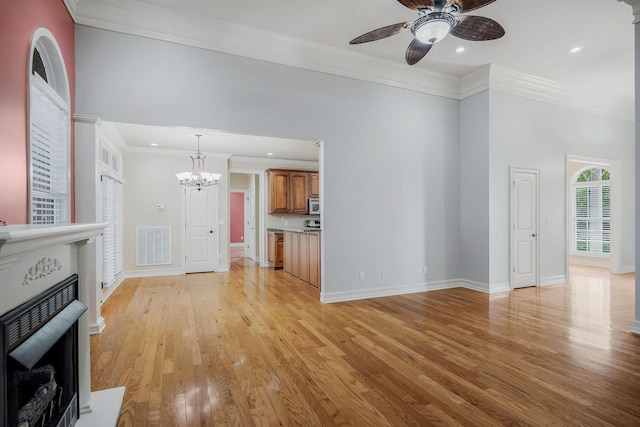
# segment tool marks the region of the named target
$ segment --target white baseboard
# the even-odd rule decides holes
[[[558,276],[554,276],[546,277],[541,279],[540,286],[549,286],[562,284],[566,284],[567,282],[567,276],[565,275],[560,275]]]
[[[236,247],[240,247],[244,248],[245,244],[246,243],[240,242],[242,243],[230,243],[230,247],[232,248]]]
[[[595,257],[584,256],[570,255],[569,262],[573,264],[585,266],[601,268],[605,268],[610,269],[610,262],[609,258]]]
[[[622,274],[633,273],[636,271],[635,266],[636,265],[629,265],[627,266],[621,266],[618,271],[613,272],[611,273],[618,274]]]
[[[105,321],[103,317],[99,317],[101,318],[97,319],[96,323],[90,325],[90,327],[89,331],[90,335],[94,335],[99,334],[103,331],[106,326],[106,325]]]
[[[634,324],[633,324],[631,332],[634,334],[639,335],[640,335],[640,320],[635,320]]]
[[[140,270],[128,271],[124,273],[124,278],[138,278],[147,277],[164,276],[181,275],[185,272],[181,269],[159,269],[157,270]]]
[[[490,293],[490,285],[488,284],[473,281],[462,279],[458,279],[458,287],[462,287],[466,289],[484,293]]]
[[[458,279],[459,287],[471,290],[484,293],[490,294],[494,294],[511,291],[510,285],[509,283],[493,284],[489,284],[462,279]]]
[[[219,265],[215,271],[216,272],[229,272],[230,270],[230,266],[228,265]]]
[[[451,281],[435,282],[428,283],[379,288],[361,290],[326,293],[321,293],[320,298],[321,302],[326,303],[333,303],[350,301],[383,297],[432,291],[436,290],[449,289],[459,287],[459,282],[455,280]]]
[[[103,305],[112,294],[122,283],[124,279],[124,275],[121,275],[119,281],[114,284],[111,285],[102,289],[103,293],[103,297],[101,303]]]

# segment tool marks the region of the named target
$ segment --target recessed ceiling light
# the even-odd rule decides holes
[[[461,53],[466,51],[466,47],[461,46],[456,49],[457,54],[458,53]]]
[[[574,47],[568,52],[573,53],[577,53],[581,51],[582,49],[582,47],[581,47],[578,46]]]
[[[273,156],[273,153],[270,152],[266,154],[269,156]]]
[[[150,143],[150,145],[155,147],[159,145],[156,143]]]

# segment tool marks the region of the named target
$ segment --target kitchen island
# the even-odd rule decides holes
[[[302,228],[296,229],[292,228],[276,229],[268,229],[269,236],[274,235],[273,241],[277,243],[277,233],[283,233],[284,258],[283,263],[284,272],[316,291],[319,292],[321,284],[320,277],[320,267],[321,263],[320,250],[320,236],[321,230],[318,228]],[[277,253],[277,247],[274,247],[274,254]],[[273,250],[269,247],[269,254]],[[268,242],[272,242],[271,236]]]

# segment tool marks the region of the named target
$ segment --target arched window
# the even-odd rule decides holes
[[[54,37],[48,30],[41,28],[34,32],[31,42],[29,69],[28,100],[29,146],[29,171],[30,221],[34,224],[62,224],[70,222],[70,94],[67,73],[61,51]]]
[[[573,218],[572,249],[576,252],[586,254],[604,255],[608,256],[610,252],[610,172],[602,167],[589,167],[577,173],[572,184]]]

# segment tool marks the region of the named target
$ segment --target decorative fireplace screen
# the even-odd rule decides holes
[[[78,332],[77,320],[87,309],[78,299],[78,275],[74,275],[0,317],[0,386],[2,390],[0,401],[1,427],[16,426],[21,427],[42,426],[73,426],[78,418]]]

